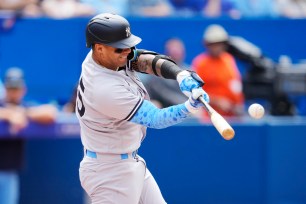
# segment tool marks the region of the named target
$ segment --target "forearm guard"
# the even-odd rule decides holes
[[[131,61],[132,69],[137,71],[142,72],[142,70],[139,70],[138,63],[137,65],[138,60],[141,55],[153,55],[154,57],[151,63],[151,67],[153,72],[156,76],[160,76],[159,75],[157,71],[158,68],[160,69],[160,73],[162,77],[169,79],[173,79],[175,80],[178,73],[184,70],[182,69],[176,65],[176,63],[168,56],[157,53],[156,52],[139,49],[137,49],[136,52],[133,52],[133,57],[130,57]],[[159,60],[163,60],[163,61],[159,68],[158,66],[157,68],[157,63]]]
[[[182,69],[175,64],[175,63],[168,61],[164,61],[161,66],[161,74],[164,78],[168,79],[172,79],[176,80],[176,77],[179,72],[183,71],[183,69]]]

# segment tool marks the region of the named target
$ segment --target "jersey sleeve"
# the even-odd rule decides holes
[[[161,109],[157,108],[152,102],[145,100],[144,101],[139,109],[136,114],[132,117],[130,121],[151,128],[160,129],[168,127],[179,123],[191,116],[190,112],[187,109],[184,103],[176,105]]]

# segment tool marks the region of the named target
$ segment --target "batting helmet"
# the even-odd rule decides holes
[[[108,45],[112,47],[124,49],[125,48],[130,48],[135,46],[141,42],[141,38],[131,34],[129,22],[123,17],[115,14],[107,13],[102,13],[92,18],[87,25],[86,30],[86,47],[91,47],[95,43],[103,44]]]

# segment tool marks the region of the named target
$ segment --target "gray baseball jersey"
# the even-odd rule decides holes
[[[81,129],[81,139],[84,147],[89,150],[99,153],[107,153],[122,154],[132,152],[138,149],[146,133],[146,127],[128,121],[138,109],[142,103],[144,99],[150,99],[143,84],[139,79],[135,71],[130,70],[127,68],[115,71],[103,67],[95,62],[92,58],[92,52],[89,52],[82,65],[82,71],[79,84],[76,110]]]

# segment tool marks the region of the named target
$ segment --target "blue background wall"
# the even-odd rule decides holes
[[[28,98],[32,98],[42,100],[59,100],[60,103],[66,101],[69,97],[80,73],[82,60],[89,50],[85,46],[85,37],[84,30],[88,19],[53,20],[47,19],[20,19],[11,30],[4,32],[0,32],[0,73],[2,77],[5,70],[12,66],[18,66],[24,69],[26,74],[26,79],[29,85],[28,92]],[[190,63],[193,58],[203,50],[201,42],[203,31],[209,23],[218,23],[224,26],[231,35],[237,35],[242,36],[262,49],[265,54],[274,60],[278,60],[279,56],[284,54],[288,55],[296,62],[301,59],[305,59],[306,47],[306,41],[304,40],[306,33],[306,20],[301,20],[269,19],[239,20],[221,19],[217,20],[213,19],[195,18],[149,18],[145,19],[141,18],[131,18],[131,32],[143,38],[143,40],[138,47],[163,52],[163,46],[165,41],[172,36],[177,36],[183,39],[186,44],[187,54],[186,61]]]
[[[168,203],[190,203],[237,204],[241,203],[296,204],[306,203],[306,154],[305,119],[293,118],[287,120],[268,118],[258,123],[243,121],[235,124],[236,138],[231,141],[224,141],[212,126],[191,123],[162,130],[149,130],[147,137],[140,151],[147,161],[148,166],[156,178]],[[82,60],[89,50],[85,48],[84,29],[88,19],[53,20],[47,19],[22,19],[10,30],[0,33],[0,70],[1,78],[8,67],[19,66],[25,70],[28,87],[28,97],[43,101],[54,100],[64,101],[69,98],[80,73]],[[141,36],[143,40],[139,47],[163,52],[163,44],[168,37],[177,36],[185,40],[187,51],[187,62],[203,50],[201,44],[202,32],[209,23],[220,23],[233,35],[240,35],[257,45],[270,57],[276,61],[280,55],[287,54],[295,61],[305,58],[306,48],[306,20],[265,20],[261,19],[251,20],[205,19],[201,18],[185,19],[142,19],[135,18],[130,19],[133,34]],[[61,138],[62,133],[54,132],[47,134],[47,130],[36,132],[37,137],[27,140],[27,166],[21,174],[22,187],[21,204],[32,203],[76,203],[83,203],[83,192],[78,181],[78,167],[82,154],[82,146],[77,133],[72,134],[71,138]],[[73,121],[71,126],[65,126],[62,130],[78,128]]]
[[[187,203],[198,204],[206,203],[213,204],[306,204],[306,120],[302,118],[275,118],[267,117],[259,121],[246,119],[238,121],[230,121],[236,132],[235,139],[228,141],[224,140],[211,124],[200,124],[194,121],[187,122],[170,128],[159,130],[149,129],[147,136],[139,150],[139,154],[145,158],[148,167],[157,181],[168,203],[183,204]],[[27,138],[26,165],[21,174],[21,204],[52,203],[64,204],[69,203],[80,204],[84,203],[84,195],[79,182],[78,173],[78,167],[83,155],[83,151],[80,139],[78,135],[79,127],[75,119],[68,122],[61,121],[45,130],[34,126],[28,128],[23,133]],[[0,136],[7,127],[1,126]],[[35,134],[26,134],[30,130],[35,130]]]

